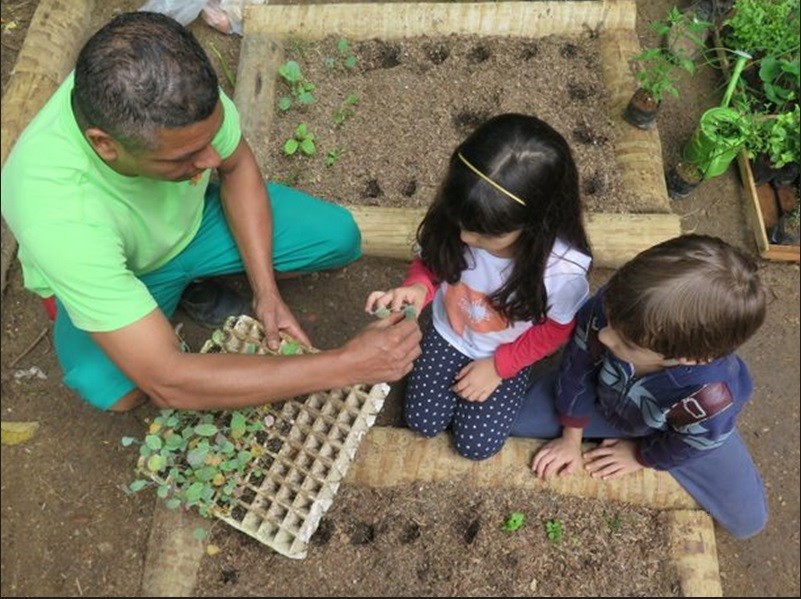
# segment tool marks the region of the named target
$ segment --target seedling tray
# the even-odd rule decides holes
[[[361,385],[328,390],[244,410],[212,412],[165,412],[152,426],[137,469],[159,486],[159,495],[175,508],[182,502],[187,507],[196,507],[202,515],[217,518],[287,557],[298,559],[306,557],[308,544],[322,517],[330,506],[365,434],[374,423],[389,391],[389,385],[383,383],[371,386]],[[200,353],[237,353],[261,355],[309,354],[319,351],[283,335],[278,352],[263,344],[264,330],[258,321],[248,316],[231,316],[203,345]],[[160,448],[173,446],[172,458],[165,458]]]

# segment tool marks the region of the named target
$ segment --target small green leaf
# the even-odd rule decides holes
[[[291,108],[292,104],[292,98],[287,95],[280,98],[278,102],[278,106],[279,110],[283,111],[287,111]]]
[[[158,472],[164,469],[167,465],[167,461],[165,457],[159,454],[154,454],[148,459],[147,464],[147,468],[152,472]]]
[[[132,437],[125,436],[121,438],[121,443],[123,447],[128,447],[132,444],[136,443],[138,441],[136,438]]]
[[[147,435],[145,438],[145,443],[151,450],[156,451],[160,450],[162,448],[163,444],[162,440],[159,436],[155,435]]]
[[[149,481],[139,479],[132,482],[129,486],[129,490],[132,492],[137,492],[141,490],[146,487],[149,483]]]
[[[194,427],[194,432],[198,435],[208,437],[215,435],[219,430],[217,426],[208,422],[207,424],[200,424]]]
[[[283,147],[283,150],[285,154],[290,156],[295,154],[299,147],[299,142],[295,139],[287,139]]]
[[[502,530],[509,531],[513,532],[519,530],[524,524],[525,519],[525,515],[521,512],[513,512],[507,519],[502,526]]]

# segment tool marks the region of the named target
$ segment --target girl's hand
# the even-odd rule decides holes
[[[592,477],[607,480],[618,478],[624,475],[633,473],[643,468],[636,458],[636,443],[630,440],[616,439],[606,439],[595,448],[584,453],[585,469]]]
[[[582,461],[581,448],[581,435],[579,431],[578,436],[568,435],[550,441],[541,447],[532,460],[531,468],[537,477],[546,480],[555,475],[564,476],[574,473],[580,466]]]
[[[492,394],[503,379],[498,375],[494,365],[494,359],[490,357],[474,361],[468,364],[457,373],[455,382],[451,390],[467,401],[476,402],[483,402]]]
[[[395,312],[403,310],[405,306],[410,305],[414,307],[418,316],[423,309],[427,290],[423,284],[415,284],[410,286],[403,286],[392,289],[388,291],[374,291],[369,294],[365,306],[365,311],[370,314],[375,314],[378,309],[385,309]]]

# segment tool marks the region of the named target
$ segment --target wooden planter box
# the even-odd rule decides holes
[[[741,151],[738,157],[738,162],[741,178],[746,194],[746,215],[754,234],[756,244],[761,257],[770,260],[800,262],[801,252],[798,245],[784,245],[771,243],[768,236],[768,232],[776,223],[781,213],[778,201],[771,185],[767,183],[757,186],[753,174],[749,160],[745,151]]]
[[[774,244],[769,241],[768,232],[776,223],[781,213],[772,187],[768,184],[756,185],[750,161],[745,150],[741,150],[737,158],[741,180],[746,196],[746,216],[752,229],[760,256],[769,260],[799,262],[800,254],[799,246]],[[723,48],[720,32],[716,30],[713,34],[716,51],[722,73],[727,82],[730,76],[731,66]]]

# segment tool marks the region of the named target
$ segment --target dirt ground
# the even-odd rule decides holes
[[[22,289],[19,267],[13,264],[2,303],[2,419],[40,422],[35,438],[22,445],[2,448],[2,596],[138,596],[155,497],[142,493],[128,497],[120,489],[132,480],[134,456],[119,443],[122,436],[141,436],[145,421],[155,413],[147,407],[123,416],[95,412],[76,399],[61,383],[59,368],[46,332],[50,326],[38,301]],[[634,552],[614,558],[615,550],[585,558],[589,573],[607,568],[609,564],[637,560],[646,569],[598,577],[598,581],[626,577],[632,584],[621,589],[597,584],[565,591],[531,575],[525,588],[515,585],[533,571],[535,561],[548,555],[533,537],[505,537],[504,556],[495,555],[499,542],[494,521],[515,505],[516,497],[499,498],[445,487],[422,489],[424,502],[407,488],[384,494],[357,488],[343,489],[316,541],[350,559],[354,572],[364,572],[361,585],[329,574],[325,587],[268,587],[258,584],[283,564],[279,556],[258,554],[265,550],[237,533],[214,534],[223,552],[204,561],[197,595],[354,595],[352,584],[379,595],[392,595],[407,587],[412,595],[436,594],[540,596],[635,595],[639,577],[647,577],[653,552],[631,541]],[[798,265],[761,261],[762,273],[776,295],[764,327],[739,352],[751,364],[757,391],[741,422],[741,430],[766,483],[771,514],[767,530],[751,540],[737,542],[719,529],[715,530],[724,596],[799,596],[799,270]],[[282,292],[319,348],[335,347],[368,321],[360,308],[367,291],[396,284],[405,265],[393,260],[370,258],[341,270],[282,282]],[[701,186],[691,197],[672,203],[684,230],[715,234],[753,253],[756,249],[742,210],[744,195],[735,169]],[[658,121],[665,165],[672,164],[701,112],[718,101],[721,86],[712,71],[681,82],[682,98],[667,100]],[[5,85],[37,0],[2,0],[2,81]],[[191,28],[208,48],[213,45],[229,68],[237,63],[238,37],[221,35],[198,20]],[[662,17],[673,2],[638,2],[638,29],[644,44],[652,41],[647,22]],[[384,195],[363,194],[364,201],[377,203],[408,200],[408,177],[395,183],[380,182]],[[381,565],[402,559],[417,578],[402,588],[397,579],[375,575]],[[577,545],[560,548],[561,561],[548,562],[553,577],[574,576]],[[95,21],[99,24],[117,11],[138,8],[140,2],[113,0],[97,4]],[[394,387],[378,425],[398,425],[400,386]],[[461,530],[480,504],[483,524],[471,544],[453,530]],[[456,507],[454,519],[432,522],[432,497]],[[562,519],[571,521],[604,506],[567,505]],[[187,323],[187,338],[196,349],[207,333]],[[669,580],[664,587],[651,587],[642,593],[657,596],[673,595]],[[368,545],[354,542],[365,523],[373,527]],[[645,544],[651,538],[645,528],[628,528]],[[368,172],[356,184],[359,190],[373,190]],[[607,278],[610,272],[599,269],[592,275],[595,286]],[[423,198],[431,191],[419,180],[415,197]],[[601,545],[609,540],[586,537],[585,545]],[[316,572],[342,572],[309,562]],[[489,582],[479,574],[495,568]]]

